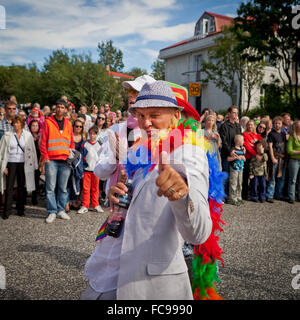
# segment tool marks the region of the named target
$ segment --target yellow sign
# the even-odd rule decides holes
[[[189,96],[200,96],[201,90],[201,85],[198,83],[190,83],[189,86]]]

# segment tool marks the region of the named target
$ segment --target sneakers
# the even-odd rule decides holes
[[[93,209],[98,213],[103,213],[104,212],[101,206],[99,205]]]
[[[77,211],[78,214],[87,213],[88,212],[88,208],[87,208],[83,206]]]
[[[227,204],[230,204],[236,206],[240,206],[241,204],[242,203],[238,200],[236,200],[228,199],[227,202]]]
[[[71,219],[69,215],[64,211],[60,211],[57,215],[54,213],[49,214],[47,218],[46,219],[46,223],[53,223],[55,221],[56,217],[56,216],[60,218],[65,220],[69,220]]]
[[[46,219],[46,223],[53,223],[54,222],[56,218],[56,214],[55,213],[51,213],[51,215],[50,213]]]
[[[265,200],[269,203],[274,203],[274,200],[272,198],[268,198]]]
[[[60,218],[64,220],[70,220],[71,219],[69,215],[64,211],[59,211],[61,212],[58,212],[57,216]]]

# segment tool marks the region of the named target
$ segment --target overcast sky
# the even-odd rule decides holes
[[[0,30],[0,65],[23,64],[34,62],[41,66],[52,51],[60,48],[74,49],[78,53],[91,53],[94,61],[97,61],[97,44],[102,41],[113,40],[115,46],[123,51],[123,61],[125,65],[124,71],[136,67],[142,68],[151,72],[151,65],[158,55],[159,50],[172,44],[190,37],[193,35],[195,24],[205,10],[234,17],[241,1],[225,0],[107,0],[0,0],[0,4],[6,9],[6,30]]]

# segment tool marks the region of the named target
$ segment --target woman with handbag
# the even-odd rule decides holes
[[[38,167],[37,157],[33,138],[30,132],[23,130],[25,126],[25,121],[19,116],[15,116],[12,120],[13,131],[5,133],[0,142],[0,157],[1,161],[0,172],[0,191],[3,193],[5,189],[5,202],[3,215],[3,219],[7,219],[11,213],[11,208],[13,200],[13,191],[15,178],[17,181],[17,213],[20,217],[24,215],[25,200],[26,194],[25,189],[25,185],[28,192],[31,192],[35,190],[34,172]]]

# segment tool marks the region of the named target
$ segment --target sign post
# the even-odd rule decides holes
[[[201,85],[198,83],[190,83],[189,86],[189,96],[194,96],[199,97],[201,94]]]

